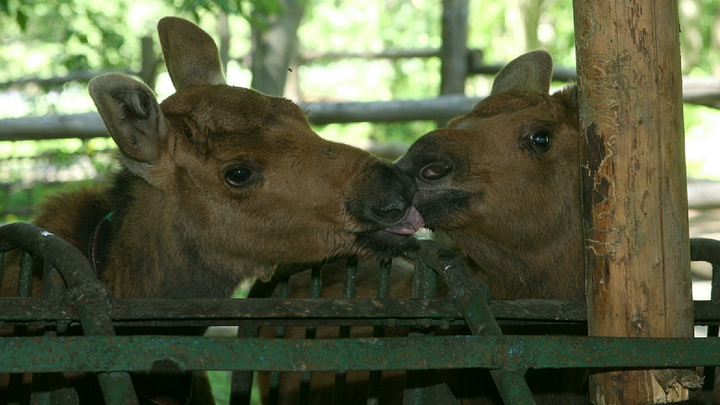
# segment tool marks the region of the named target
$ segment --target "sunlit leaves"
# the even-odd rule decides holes
[[[257,16],[268,16],[281,12],[282,8],[277,0],[165,0],[170,3],[178,10],[184,13],[188,13],[192,15],[196,21],[200,21],[200,14],[205,11],[214,14],[221,12],[231,15],[236,14],[242,16],[249,20],[256,18],[263,18]],[[265,23],[261,20],[261,24]]]

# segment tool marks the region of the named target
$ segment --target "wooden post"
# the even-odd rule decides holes
[[[441,74],[440,95],[465,94],[465,84],[468,73],[469,63],[467,44],[468,26],[468,16],[469,0],[443,0],[442,29],[442,43],[440,52],[441,64]],[[447,120],[437,121],[437,126],[442,127],[447,124]]]
[[[155,90],[158,60],[154,50],[154,40],[152,36],[146,36],[141,38],[141,71],[138,73],[141,78],[151,89]]]
[[[693,332],[693,312],[691,291],[684,142],[679,44],[678,6],[676,1],[640,0],[574,0],[582,156],[589,333],[594,336],[664,337],[691,337]],[[689,389],[700,383],[694,371],[678,370],[631,370],[593,373],[590,382],[590,400],[596,404],[648,404],[674,402],[689,398]]]

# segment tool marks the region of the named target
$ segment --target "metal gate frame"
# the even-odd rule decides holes
[[[128,372],[150,370],[155,362],[170,360],[183,370],[236,370],[234,403],[249,403],[251,371],[336,371],[338,358],[345,358],[342,370],[417,370],[476,367],[489,368],[506,403],[532,403],[532,397],[522,375],[529,368],[654,368],[711,366],[720,365],[720,338],[612,338],[577,336],[502,336],[497,321],[585,323],[586,317],[585,302],[549,300],[486,301],[488,287],[472,277],[459,258],[446,248],[431,241],[420,240],[421,249],[406,256],[416,262],[416,273],[427,278],[416,284],[431,286],[418,292],[423,298],[402,299],[388,298],[302,298],[194,299],[182,300],[111,298],[105,285],[96,279],[85,256],[65,241],[33,225],[18,223],[0,227],[0,264],[7,251],[17,248],[25,251],[18,297],[0,297],[0,326],[16,325],[16,332],[32,327],[44,330],[44,337],[13,336],[0,338],[0,373],[35,373],[40,382],[58,372],[97,372],[108,405],[137,403]],[[257,339],[252,336],[256,325],[328,325],[407,326],[443,326],[466,324],[473,336],[426,336],[319,339]],[[707,261],[713,265],[712,301],[695,301],[695,324],[709,325],[709,336],[717,336],[720,323],[720,242],[707,239],[691,240],[692,261]],[[239,325],[239,337],[115,336],[114,327],[132,325],[150,326]],[[31,256],[45,260],[43,297],[30,297]],[[449,286],[448,298],[441,299],[422,292],[431,291],[438,275]],[[54,404],[52,391],[33,392],[32,404]],[[81,324],[85,336],[61,336],[71,324]],[[413,403],[422,404],[425,394],[405,392],[414,396]],[[390,263],[385,263],[379,271],[389,274]],[[710,386],[714,378],[706,374]],[[68,288],[60,288],[63,279]]]

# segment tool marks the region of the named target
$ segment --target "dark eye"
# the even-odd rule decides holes
[[[225,171],[225,179],[231,186],[236,187],[243,187],[249,183],[253,176],[253,172],[246,167],[242,166],[234,166]]]
[[[530,135],[529,139],[532,145],[541,148],[546,148],[550,147],[551,133],[548,129],[540,129]]]
[[[437,161],[429,164],[422,168],[420,172],[420,177],[424,180],[429,181],[433,181],[441,179],[448,175],[452,169],[452,163],[444,161]]]

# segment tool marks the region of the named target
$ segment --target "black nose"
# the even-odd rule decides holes
[[[412,203],[412,198],[416,190],[416,186],[414,181],[397,168],[386,162],[377,162],[371,166],[371,176],[374,178],[373,182],[379,186],[374,195],[373,201],[368,205],[369,209],[369,213],[376,221],[380,225],[384,226],[393,224],[401,220],[405,215]]]
[[[405,211],[403,207],[395,208],[391,206],[384,206],[382,207],[371,207],[371,211],[376,217],[382,221],[390,223],[395,223],[403,219],[405,215]]]
[[[385,161],[377,161],[370,166],[366,177],[366,181],[363,187],[364,191],[355,202],[350,205],[350,212],[360,220],[374,227],[383,228],[395,224],[404,218],[411,206],[416,187],[415,181],[396,167]]]

